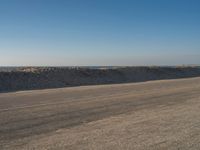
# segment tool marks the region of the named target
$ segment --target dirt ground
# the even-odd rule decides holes
[[[0,93],[0,149],[3,150],[86,150],[156,150],[164,149],[177,150],[179,149],[184,150],[200,150],[200,78],[191,78],[189,79],[183,79],[143,82],[143,83],[120,84],[112,85],[85,86],[79,87],[44,90],[25,91],[9,93]]]

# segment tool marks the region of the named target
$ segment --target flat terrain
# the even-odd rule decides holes
[[[191,78],[189,79],[181,79],[161,81],[154,81],[139,83],[109,85],[87,86],[68,88],[45,90],[26,91],[10,93],[0,93],[0,149],[17,150],[44,150],[48,149],[53,150],[134,150],[155,149],[186,150],[191,149],[196,150],[200,149],[200,78]]]

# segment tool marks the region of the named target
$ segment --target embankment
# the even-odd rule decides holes
[[[109,69],[103,68],[94,69],[81,67],[73,68],[62,67],[58,68],[54,67],[38,68],[32,68],[21,68],[14,71],[7,71],[0,72],[0,92],[16,91],[23,90],[43,89],[50,88],[56,88],[86,85],[109,84],[120,83],[139,82],[152,80],[169,79],[173,79],[191,77],[195,77],[200,76],[200,67],[121,67],[113,68]]]

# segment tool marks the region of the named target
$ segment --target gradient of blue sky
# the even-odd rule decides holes
[[[200,64],[200,0],[0,0],[0,65],[8,66],[9,65],[102,65],[170,65],[193,64]]]

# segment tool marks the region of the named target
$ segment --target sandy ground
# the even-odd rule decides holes
[[[148,150],[165,149],[176,150],[180,149],[187,150],[189,149],[196,150],[200,149],[200,78],[191,78],[189,79],[184,79],[160,81],[154,81],[141,83],[91,86],[45,90],[25,91],[13,93],[4,93],[0,94],[0,149],[17,150],[85,150]]]

